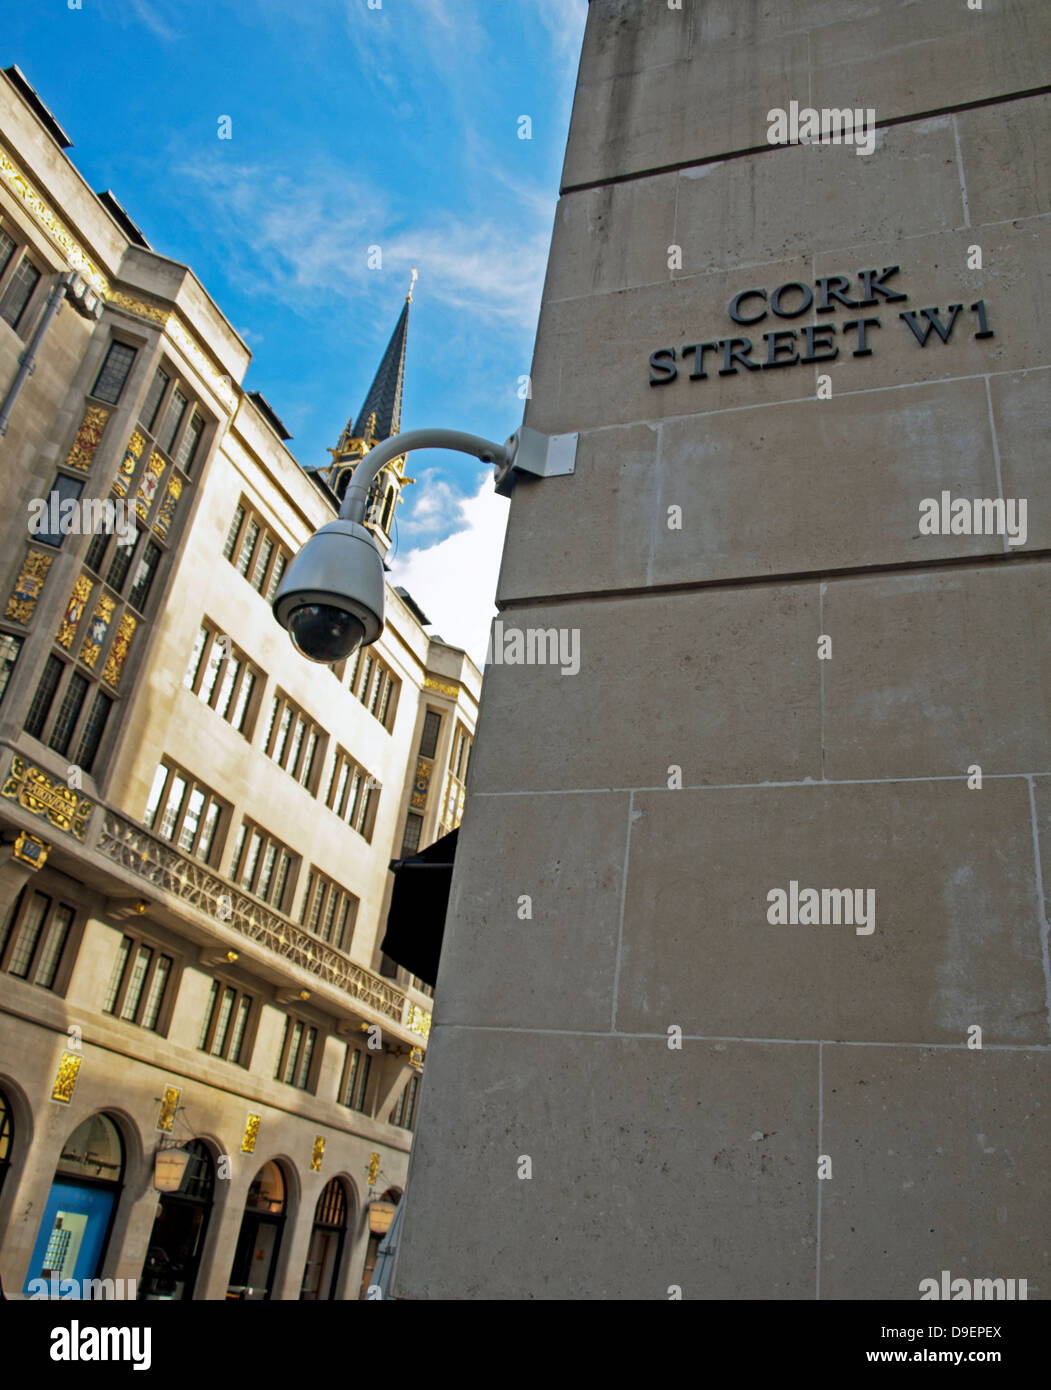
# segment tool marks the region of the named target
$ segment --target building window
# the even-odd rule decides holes
[[[205,428],[205,422],[199,413],[194,409],[181,441],[175,460],[177,466],[187,474],[191,472]]]
[[[188,399],[177,386],[171,394],[159,434],[159,441],[162,447],[170,456],[173,452],[173,448],[188,407]]]
[[[24,256],[9,281],[0,302],[0,316],[12,329],[17,330],[22,320],[26,309],[42,277],[41,272]]]
[[[207,620],[199,628],[183,684],[246,738],[250,738],[255,715],[252,697],[257,688],[261,689],[265,677],[260,669],[252,665],[244,654],[231,646],[229,639]]]
[[[34,530],[34,523],[30,523],[30,531],[37,542],[56,548],[62,547],[66,532],[61,530],[40,529],[45,525],[50,526],[52,518],[61,526],[62,506],[66,500],[76,501],[80,496],[84,485],[82,480],[75,479],[66,474],[60,473],[55,477],[47,499],[47,508],[43,516],[39,518],[38,528]]]
[[[276,591],[291,555],[291,551],[250,507],[243,499],[236,509],[224,547],[224,556],[251,585],[269,601]]]
[[[32,891],[26,886],[20,894],[11,913],[0,953],[0,967],[3,971],[49,991],[54,989],[70,938],[75,916],[75,908],[39,891]]]
[[[413,1129],[420,1082],[419,1075],[414,1073],[403,1090],[392,1111],[390,1123],[395,1126],[409,1130]]]
[[[0,278],[2,278],[14,254],[15,248],[15,241],[0,227]]]
[[[356,919],[359,901],[354,895],[345,891],[313,867],[309,874],[303,902],[302,922],[308,931],[339,950],[349,950]]]
[[[250,1047],[248,1040],[248,1028],[252,1018],[253,997],[223,982],[213,980],[210,997],[198,1045],[200,1050],[238,1065],[248,1066]]]
[[[97,399],[114,405],[119,401],[137,354],[136,349],[118,341],[113,341],[110,345],[103,363],[90,394]]]
[[[318,1028],[288,1014],[286,1021],[281,1051],[274,1078],[303,1090],[312,1089],[312,1064],[318,1038]]]
[[[350,688],[352,692],[385,729],[391,730],[393,723],[400,683],[385,664],[370,650],[362,660],[360,647],[359,654],[351,677]]]
[[[323,731],[279,690],[273,697],[264,749],[267,755],[313,795],[317,792],[317,781],[323,759],[326,740]]]
[[[105,994],[103,1011],[151,1031],[162,1032],[167,1018],[162,1018],[172,976],[173,959],[141,939],[123,936]]]
[[[364,1112],[369,1073],[371,1065],[371,1055],[364,1049],[348,1045],[341,1094],[341,1103],[346,1107],[359,1112]]]
[[[401,849],[401,858],[413,856],[419,848],[423,825],[423,817],[411,812],[407,815]]]
[[[143,823],[157,835],[205,863],[215,865],[220,854],[223,829],[230,807],[206,787],[165,759],[157,768],[151,788]]]
[[[157,368],[143,404],[142,410],[139,418],[149,432],[153,432],[161,401],[170,381],[169,375],[161,368]]]
[[[40,737],[47,720],[56,690],[64,670],[64,664],[57,656],[49,655],[29,708],[24,727],[25,732],[36,738]]]
[[[0,632],[0,703],[2,701],[21,652],[24,640],[22,637]]]
[[[261,827],[246,819],[240,828],[231,876],[247,891],[262,899],[278,911],[284,911],[293,891],[299,863],[298,857],[287,847]]]
[[[88,689],[88,680],[77,671],[73,671],[67,683],[57,716],[48,741],[49,747],[64,757],[68,754],[70,744]]]
[[[428,710],[425,715],[419,749],[420,756],[431,758],[435,756],[441,724],[441,715],[433,710]]]
[[[461,824],[465,800],[465,783],[472,740],[464,727],[458,724],[454,740],[452,756],[446,776],[439,816],[439,824],[447,833]]]
[[[367,840],[371,840],[378,810],[380,783],[342,749],[338,747],[326,799],[327,806]]]

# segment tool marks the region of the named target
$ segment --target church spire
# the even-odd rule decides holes
[[[413,267],[409,289],[393,332],[361,408],[346,424],[335,448],[330,448],[332,463],[315,471],[341,502],[357,464],[374,445],[400,433],[409,311],[418,272]],[[399,501],[402,487],[414,480],[404,475],[404,456],[387,465],[373,485],[371,509],[368,524],[385,550],[389,547],[393,524],[394,509]]]
[[[398,320],[372,383],[357,416],[348,421],[333,456],[337,462],[350,451],[353,444],[361,444],[367,448],[400,432],[409,308],[418,271],[413,268],[409,291]]]

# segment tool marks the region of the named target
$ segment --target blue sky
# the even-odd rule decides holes
[[[403,429],[439,424],[502,439],[522,421],[519,379],[528,374],[587,0],[80,0],[37,0],[4,20],[1,58],[19,64],[75,143],[68,154],[94,189],[111,188],[157,251],[190,265],[254,354],[244,385],[262,392],[294,436],[289,447],[303,463],[325,462],[348,416],[357,412],[399,312],[414,264],[420,272],[411,314]],[[413,454],[408,471],[419,480],[400,509],[395,582],[407,582],[445,636],[477,653],[483,615],[488,616],[506,504],[479,489],[490,471],[456,455]],[[370,246],[382,248],[383,269],[368,269]],[[232,139],[218,139],[220,116],[232,121]],[[523,114],[532,122],[532,139],[517,136]]]

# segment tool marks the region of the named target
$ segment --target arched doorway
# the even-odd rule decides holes
[[[2,1191],[7,1173],[10,1168],[14,1137],[14,1123],[11,1105],[4,1091],[0,1088],[0,1194]]]
[[[364,1300],[368,1298],[370,1288],[374,1282],[373,1276],[378,1256],[379,1248],[391,1224],[396,1208],[404,1192],[400,1187],[394,1186],[384,1191],[382,1195],[371,1200],[367,1209],[369,1237],[359,1299]]]
[[[34,1280],[85,1280],[98,1278],[124,1174],[124,1144],[115,1122],[101,1112],[85,1120],[73,1131],[63,1148],[47,1200],[27,1274],[26,1287]],[[82,1289],[71,1294],[78,1298]]]
[[[178,1191],[162,1193],[150,1238],[139,1287],[139,1299],[158,1300],[191,1300],[213,1201],[215,1168],[211,1152],[203,1141],[195,1139],[179,1146],[191,1154]]]
[[[279,1164],[270,1160],[259,1169],[250,1186],[230,1275],[227,1298],[257,1301],[270,1299],[286,1213],[286,1186],[285,1177]]]
[[[300,1296],[301,1300],[314,1301],[334,1299],[344,1245],[347,1220],[347,1203],[344,1185],[339,1178],[332,1178],[321,1192],[316,1207],[310,1245],[308,1251]]]

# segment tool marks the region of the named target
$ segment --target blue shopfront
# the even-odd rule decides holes
[[[122,1183],[124,1168],[124,1148],[117,1126],[106,1115],[98,1114],[83,1122],[67,1140],[58,1163],[38,1232],[25,1284],[25,1292],[30,1294],[33,1280],[81,1281],[98,1278]],[[61,1291],[64,1297],[79,1297],[81,1292],[68,1285]]]

